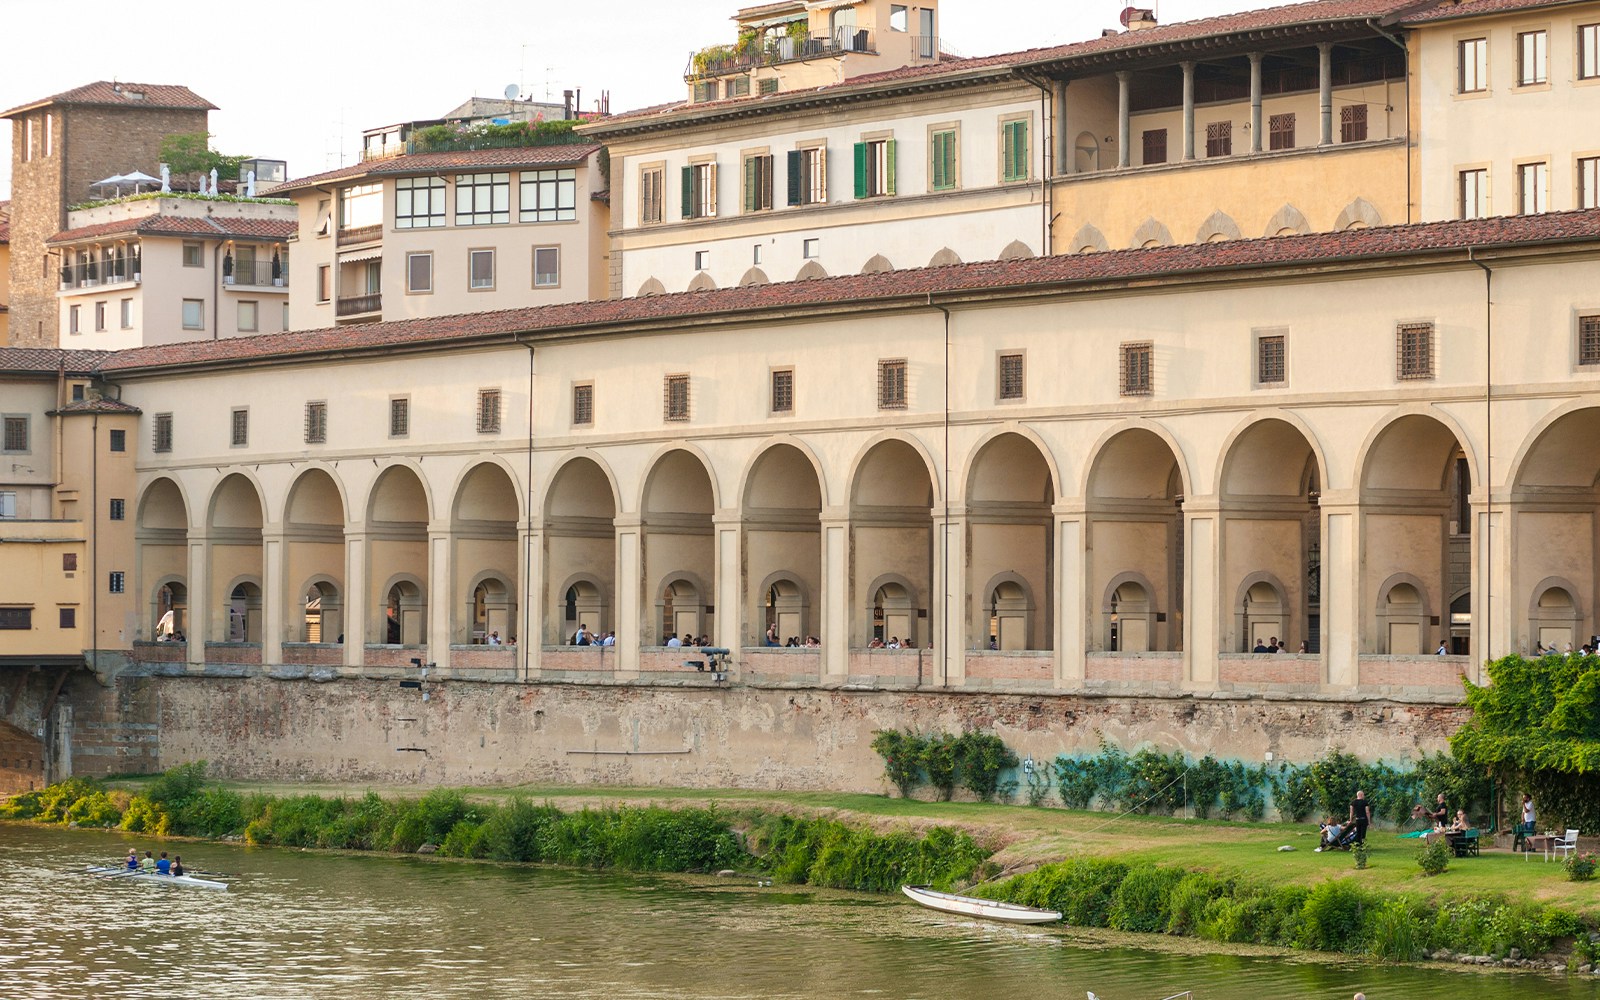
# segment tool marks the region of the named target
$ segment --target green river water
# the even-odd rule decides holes
[[[666,1000],[775,1000],[779,998],[1084,999],[1091,989],[1104,1000],[1156,1000],[1189,989],[1197,1000],[1271,1000],[1282,997],[1370,998],[1516,1000],[1597,996],[1594,983],[1520,973],[1485,975],[1442,967],[1394,967],[1267,956],[1190,954],[1091,940],[1066,927],[1013,928],[940,915],[895,896],[803,891],[714,878],[643,876],[192,843],[163,844],[117,835],[0,824],[0,999],[159,998],[659,998]],[[238,874],[226,894],[81,875],[86,863],[113,863],[132,846],[181,852],[191,867]]]

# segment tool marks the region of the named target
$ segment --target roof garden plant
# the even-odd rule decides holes
[[[582,119],[562,119],[548,120],[538,117],[531,121],[502,124],[485,123],[473,124],[462,122],[441,124],[418,129],[410,134],[408,152],[418,153],[529,147],[583,143],[589,141],[572,130]]]

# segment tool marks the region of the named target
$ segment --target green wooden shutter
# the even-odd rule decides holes
[[[948,149],[950,133],[946,132],[935,132],[932,137],[930,163],[930,188],[937,190],[947,188],[949,184],[949,173],[947,165]]]
[[[854,198],[859,199],[867,198],[867,143],[855,143],[853,148],[854,164]]]
[[[681,169],[682,205],[682,217],[686,219],[695,218],[695,185],[694,168],[687,166]]]
[[[787,203],[791,206],[796,206],[802,204],[802,187],[803,181],[802,174],[803,164],[801,151],[793,150],[786,153],[787,169]]]
[[[1006,123],[1004,131],[1004,180],[1011,181],[1026,179],[1028,175],[1028,124],[1025,119]]]
[[[886,173],[885,194],[892,195],[897,194],[896,187],[897,170],[896,165],[896,142],[893,138],[886,141]]]
[[[748,213],[756,211],[759,206],[758,177],[758,157],[751,156],[745,158],[743,162],[743,212]]]

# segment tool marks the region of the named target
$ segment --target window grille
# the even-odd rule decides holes
[[[504,224],[510,222],[510,173],[476,173],[457,175],[455,183],[456,197],[455,221],[457,225],[475,225]]]
[[[1368,137],[1368,106],[1364,104],[1354,104],[1341,107],[1341,142],[1358,142],[1365,141]]]
[[[4,418],[3,427],[3,451],[8,452],[24,453],[29,451],[29,418],[24,416],[11,416]]]
[[[389,437],[402,438],[409,435],[409,397],[392,397],[390,401],[389,428]]]
[[[306,403],[305,414],[305,441],[309,444],[316,444],[325,443],[327,432],[327,405],[325,401],[315,401]]]
[[[479,434],[498,433],[501,429],[501,391],[495,387],[491,389],[480,389],[478,393],[477,418],[477,430]]]
[[[576,218],[576,172],[574,168],[522,172],[520,180],[520,222],[544,222],[571,221]]]
[[[173,443],[173,415],[169,413],[158,413],[154,415],[153,436],[153,451],[157,453],[167,453],[172,451]]]
[[[109,573],[108,586],[108,592],[114,594],[120,594],[125,592],[125,573],[122,571],[113,571]]]
[[[1600,315],[1580,316],[1579,328],[1578,361],[1580,365],[1591,366],[1600,365]]]
[[[126,430],[115,429],[109,431],[109,450],[112,452],[126,452]]]
[[[1207,127],[1206,152],[1207,158],[1231,156],[1232,121],[1227,121],[1209,123]]]
[[[794,373],[792,369],[778,369],[771,372],[771,413],[792,413],[794,409]]]
[[[779,81],[776,77],[762,79],[758,81],[758,92],[762,95],[777,93],[779,88]]]
[[[235,447],[241,447],[248,445],[248,409],[234,409],[231,413],[231,445]]]
[[[748,96],[750,92],[750,77],[735,77],[728,79],[726,87],[726,97],[731,98]]]
[[[1120,354],[1120,394],[1124,396],[1147,396],[1153,393],[1152,370],[1153,345],[1148,342],[1122,344]]]
[[[668,421],[687,421],[690,417],[690,391],[689,376],[684,373],[665,376],[663,393],[664,419]]]
[[[1257,382],[1263,384],[1281,383],[1285,381],[1285,337],[1281,335],[1266,335],[1258,338]]]
[[[126,500],[122,498],[111,498],[109,501],[109,519],[115,521],[121,521],[125,519]]]
[[[446,225],[446,183],[443,177],[429,177],[401,178],[396,181],[395,200],[395,229],[441,227]]]
[[[1294,149],[1295,145],[1296,116],[1294,112],[1271,115],[1269,121],[1269,149],[1275,150]]]
[[[76,608],[70,608],[64,607],[58,609],[59,613],[59,627],[63,629],[71,629],[76,628]]]
[[[1001,400],[1018,400],[1024,398],[1024,356],[1020,353],[1000,354],[998,368],[998,395]]]
[[[573,401],[572,424],[582,426],[588,426],[594,423],[594,386],[590,384],[580,384],[573,387]]]
[[[1435,374],[1434,343],[1434,325],[1430,322],[1400,324],[1397,331],[1397,379],[1402,380],[1424,380],[1433,378]]]
[[[908,404],[907,363],[905,359],[880,360],[878,375],[878,403],[880,409],[906,409]]]

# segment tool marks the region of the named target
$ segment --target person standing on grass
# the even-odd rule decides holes
[[[1354,843],[1364,843],[1366,833],[1371,817],[1370,803],[1366,800],[1363,790],[1357,790],[1354,799],[1350,804],[1349,819],[1355,826]]]

